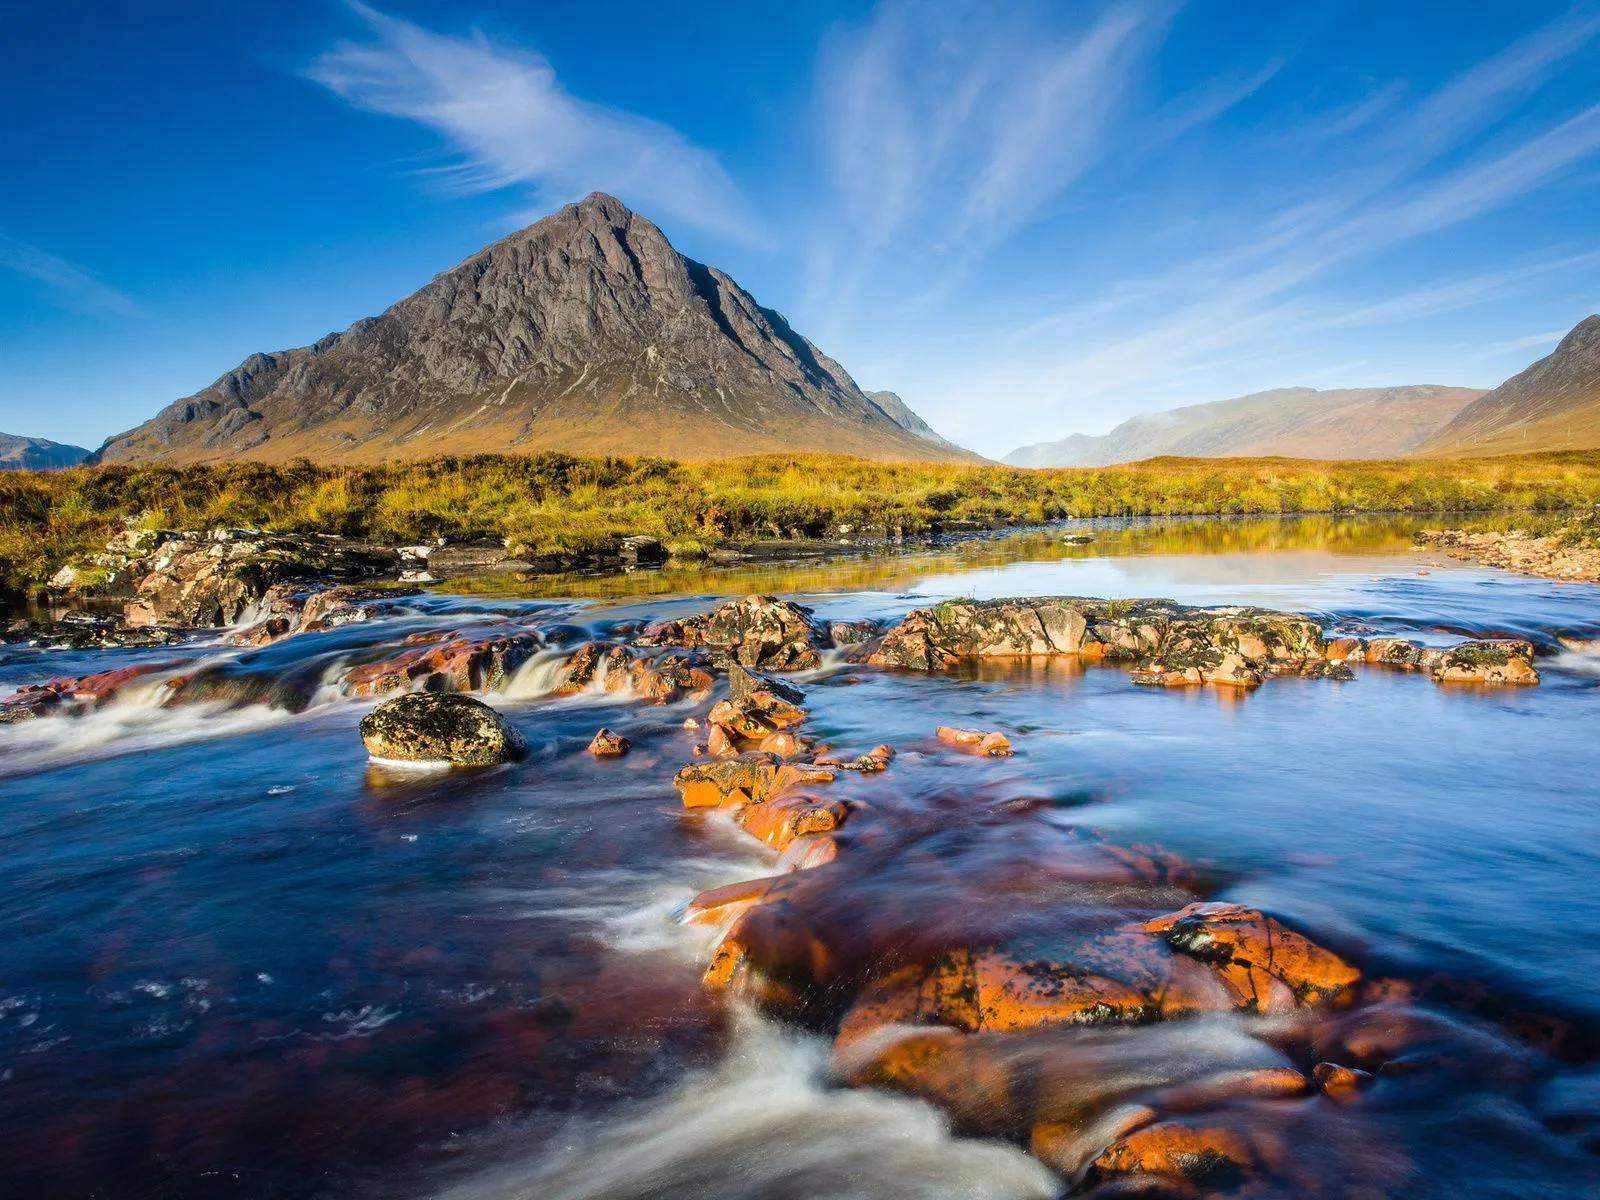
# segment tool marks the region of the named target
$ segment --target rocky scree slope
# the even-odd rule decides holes
[[[234,459],[368,462],[455,453],[554,450],[703,458],[772,451],[835,451],[889,460],[978,459],[929,436],[915,414],[875,402],[834,362],[721,271],[679,255],[656,226],[612,197],[596,193],[480,251],[379,315],[300,349],[255,355],[204,390],[175,402],[140,427],[109,439],[98,455],[105,463],[196,463]]]

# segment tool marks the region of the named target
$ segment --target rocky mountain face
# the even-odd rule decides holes
[[[597,193],[485,248],[379,315],[300,349],[255,355],[201,392],[174,402],[140,427],[108,440],[100,452],[103,462],[202,462],[228,459],[372,461],[442,454],[558,450],[703,458],[768,451],[827,450],[890,459],[976,457],[927,437],[913,413],[894,414],[869,399],[839,366],[721,271],[681,256],[656,226],[611,197]]]
[[[1555,351],[1468,406],[1420,448],[1420,453],[1441,455],[1513,453],[1563,449],[1600,448],[1600,313],[1584,319],[1561,340]]]
[[[0,433],[0,470],[34,470],[61,469],[81,464],[91,457],[92,452],[86,448],[39,439]]]
[[[1384,388],[1320,390],[1308,388],[1278,389],[1223,401],[1136,416],[1101,437],[1076,434],[1062,440],[1020,447],[1002,460],[1018,467],[1099,466],[1160,456],[1211,457],[1279,456],[1322,459],[1368,459],[1401,457],[1413,452],[1483,394],[1481,389],[1420,385]]]
[[[947,447],[960,453],[961,449],[939,434],[908,406],[902,398],[892,391],[869,391],[864,394],[892,421],[907,431],[938,445]]]

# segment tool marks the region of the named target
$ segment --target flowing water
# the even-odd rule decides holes
[[[888,772],[836,785],[900,831],[861,846],[821,904],[883,950],[1005,937],[1058,946],[1126,914],[1172,911],[1201,893],[1265,908],[1379,973],[1449,978],[1482,1003],[1439,1013],[1446,1065],[1351,1111],[1266,1108],[1246,1114],[1280,1139],[1295,1169],[1264,1195],[1561,1197],[1600,1196],[1599,923],[1599,589],[1443,564],[1410,549],[1408,520],[1098,525],[1093,545],[1065,545],[1058,530],[979,540],[940,550],[787,566],[562,580],[411,598],[390,617],[242,651],[216,641],[157,651],[1,651],[0,689],[150,659],[219,660],[238,684],[208,704],[162,708],[160,682],[130,689],[97,713],[0,727],[0,1191],[12,1196],[201,1197],[1049,1197],[1071,1187],[983,1113],[946,1112],[902,1095],[840,1086],[821,1025],[785,1024],[706,994],[699,979],[718,931],[674,919],[697,891],[773,872],[776,857],[717,812],[684,811],[669,780],[692,746],[682,721],[704,704],[650,705],[618,693],[548,694],[555,655],[537,656],[490,698],[530,741],[527,761],[484,771],[403,771],[368,763],[355,727],[374,702],[341,698],[331,683],[342,665],[412,632],[496,621],[539,628],[554,640],[621,639],[642,620],[709,609],[721,595],[780,590],[829,619],[894,617],[937,598],[1031,595],[1164,596],[1191,603],[1246,602],[1317,613],[1339,628],[1445,643],[1468,635],[1517,634],[1540,644],[1542,686],[1524,689],[1441,688],[1422,676],[1363,669],[1354,683],[1276,677],[1251,694],[1131,688],[1125,670],[1053,660],[920,677],[833,662],[803,678],[813,733],[854,753],[885,741],[901,751]],[[1097,1102],[1213,1072],[1285,1061],[1239,1017],[1120,1029],[1042,1031],[1005,1042],[1005,1055],[1058,1067]],[[1058,868],[1095,839],[1160,846],[1196,865],[1191,891],[1075,880]],[[930,736],[941,723],[1008,731],[1018,755],[991,761],[948,751]],[[1565,1038],[1550,1054],[1506,1032],[1510,1012],[1563,1023]],[[595,761],[583,748],[602,724],[633,739],[626,758]]]

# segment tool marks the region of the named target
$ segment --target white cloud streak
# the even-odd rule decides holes
[[[29,243],[0,235],[0,267],[33,280],[43,286],[53,303],[66,310],[85,315],[109,314],[126,317],[141,315],[140,306],[126,294],[101,280],[85,269]]]
[[[716,157],[665,124],[575,97],[562,86],[550,62],[534,52],[494,44],[478,32],[460,37],[438,34],[356,3],[351,4],[373,32],[371,42],[342,42],[315,59],[306,75],[364,111],[416,121],[436,132],[459,158],[444,174],[452,186],[475,192],[527,185],[540,205],[549,206],[576,199],[593,190],[611,191],[632,205],[747,243],[761,243],[766,237],[738,189]]]
[[[1348,275],[1406,247],[1506,208],[1600,154],[1600,104],[1513,136],[1489,134],[1596,40],[1600,17],[1575,13],[1558,19],[1400,108],[1397,84],[1379,84],[1339,120],[1273,121],[1267,137],[1285,160],[1212,205],[1180,212],[1179,253],[1153,274],[1104,268],[1094,278],[1075,278],[1066,304],[1021,295],[1006,315],[989,321],[969,312],[960,333],[904,356],[881,355],[882,374],[902,371],[901,390],[934,424],[995,454],[1018,442],[1108,427],[1139,408],[1216,399],[1268,370],[1317,372],[1329,354],[1314,335],[1342,327],[1375,329],[1504,298],[1541,276],[1593,263],[1594,255],[1560,253],[1529,267],[1417,281],[1351,302]],[[1133,82],[1162,22],[1127,23],[1127,9],[1117,8],[1068,56],[1096,99],[1085,114],[1074,138],[1048,123],[1021,123],[1040,161],[1009,181],[1012,206],[990,206],[989,229],[1011,237],[1050,202],[1066,208],[1100,146],[1146,148],[1163,127],[1162,113],[1144,114]],[[861,195],[917,197],[920,210],[892,204],[886,233],[905,234],[918,214],[959,236],[972,230],[961,218],[976,191],[957,170],[951,191],[964,204],[953,213],[939,210],[940,172],[915,157],[915,147],[932,147],[935,165],[962,143],[949,130],[983,129],[986,112],[1001,120],[1016,104],[979,105],[989,77],[975,66],[980,83],[958,88],[937,72],[913,85],[886,69],[935,34],[895,24],[903,10],[890,5],[844,59],[881,89],[890,78],[946,99],[922,105],[902,98],[881,137],[880,174],[852,178]],[[1045,79],[1066,62],[1059,45],[1037,38],[1011,49],[1010,77]],[[874,160],[859,132],[843,139],[853,162]],[[940,120],[941,104],[954,105],[960,120]],[[1167,234],[1151,212],[1150,241]],[[1140,244],[1128,245],[1130,259],[1149,261]],[[1261,71],[1257,88],[1277,76],[1275,64]],[[1028,310],[1041,314],[1019,326],[1013,315]]]

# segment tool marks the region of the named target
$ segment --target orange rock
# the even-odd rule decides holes
[[[239,646],[261,646],[269,644],[289,634],[293,625],[287,617],[278,616],[269,618],[231,634],[227,639],[231,644]]]
[[[1085,1168],[1104,1147],[1157,1120],[1157,1111],[1145,1105],[1128,1104],[1117,1106],[1093,1119],[1072,1121],[1047,1121],[1034,1124],[1029,1134],[1029,1153],[1071,1180],[1077,1179]]]
[[[432,631],[406,638],[403,649],[387,657],[349,669],[341,681],[342,689],[351,696],[375,696],[397,691],[421,689],[448,692],[464,692],[486,689],[499,683],[532,655],[539,645],[538,637],[528,632],[469,634]]]
[[[607,728],[601,728],[594,737],[588,747],[589,752],[597,757],[614,757],[624,755],[631,748],[631,742],[625,736],[614,733]]]
[[[1169,1121],[1147,1126],[1113,1142],[1093,1161],[1094,1170],[1103,1175],[1136,1174],[1162,1176],[1214,1187],[1233,1188],[1259,1174],[1255,1152],[1243,1136],[1225,1127],[1194,1126]]]
[[[740,752],[733,735],[722,725],[712,724],[706,743],[708,752],[719,757],[727,757],[736,755]]]
[[[1213,1108],[1230,1101],[1245,1099],[1280,1099],[1304,1095],[1311,1086],[1304,1075],[1290,1067],[1263,1067],[1259,1068],[1222,1072],[1158,1090],[1150,1098],[1150,1103],[1165,1113],[1201,1111]]]
[[[848,813],[848,807],[841,801],[816,802],[796,796],[787,798],[777,798],[762,804],[754,804],[743,810],[738,818],[743,828],[775,850],[783,851],[797,836],[830,833],[844,823]]]
[[[886,744],[880,744],[869,751],[867,756],[873,758],[880,759],[886,763],[893,760],[896,756],[895,750],[890,746]]]
[[[1171,915],[1144,923],[1145,930],[1164,934],[1169,945],[1213,968],[1240,996],[1245,1008],[1266,1013],[1296,1006],[1347,1001],[1360,978],[1359,971],[1334,954],[1257,910],[1229,903],[1197,903]]]
[[[1331,1099],[1343,1103],[1351,1102],[1374,1081],[1374,1076],[1366,1071],[1326,1062],[1317,1063],[1313,1071],[1313,1078],[1318,1088]]]
[[[758,748],[763,752],[776,754],[782,757],[793,757],[803,753],[803,747],[796,735],[783,731],[769,734],[761,740]]]
[[[780,896],[792,888],[794,882],[782,874],[737,882],[703,892],[689,902],[680,919],[683,924],[723,924],[732,920],[754,905]]]
[[[987,952],[974,956],[973,969],[979,1027],[984,1029],[1015,1030],[1056,1023],[1086,1024],[1143,1019],[1151,1015],[1149,999],[1137,989],[1070,963],[1016,960],[999,953]]]
[[[708,719],[712,724],[723,726],[733,734],[754,740],[759,740],[773,731],[773,727],[753,713],[735,706],[731,701],[723,700],[714,705],[710,712]]]
[[[1340,662],[1352,661],[1359,662],[1365,661],[1365,647],[1360,638],[1344,637],[1327,640],[1325,647],[1325,656],[1329,661]]]
[[[805,870],[824,865],[836,859],[840,851],[839,840],[829,835],[813,835],[795,838],[783,852],[779,860],[779,869],[788,872]]]
[[[1016,1114],[1024,1108],[1027,1082],[1014,1069],[1002,1045],[951,1029],[881,1026],[876,1034],[855,1044],[834,1060],[842,1076],[854,1086],[887,1086],[925,1099],[941,1107],[962,1130],[1001,1133],[1016,1123]]]
[[[799,1014],[815,1003],[832,977],[832,954],[782,899],[753,905],[740,915],[717,946],[702,981],[708,989],[736,993],[767,1009],[785,1015]]]
[[[673,779],[686,807],[735,807],[753,803],[762,803],[784,789],[793,786],[831,782],[835,777],[832,771],[781,763],[772,755],[755,752],[713,762],[691,764],[680,769]]]
[[[936,729],[936,735],[940,740],[953,745],[972,748],[981,754],[992,756],[1008,756],[1012,753],[1009,741],[1003,733],[941,726]]]

